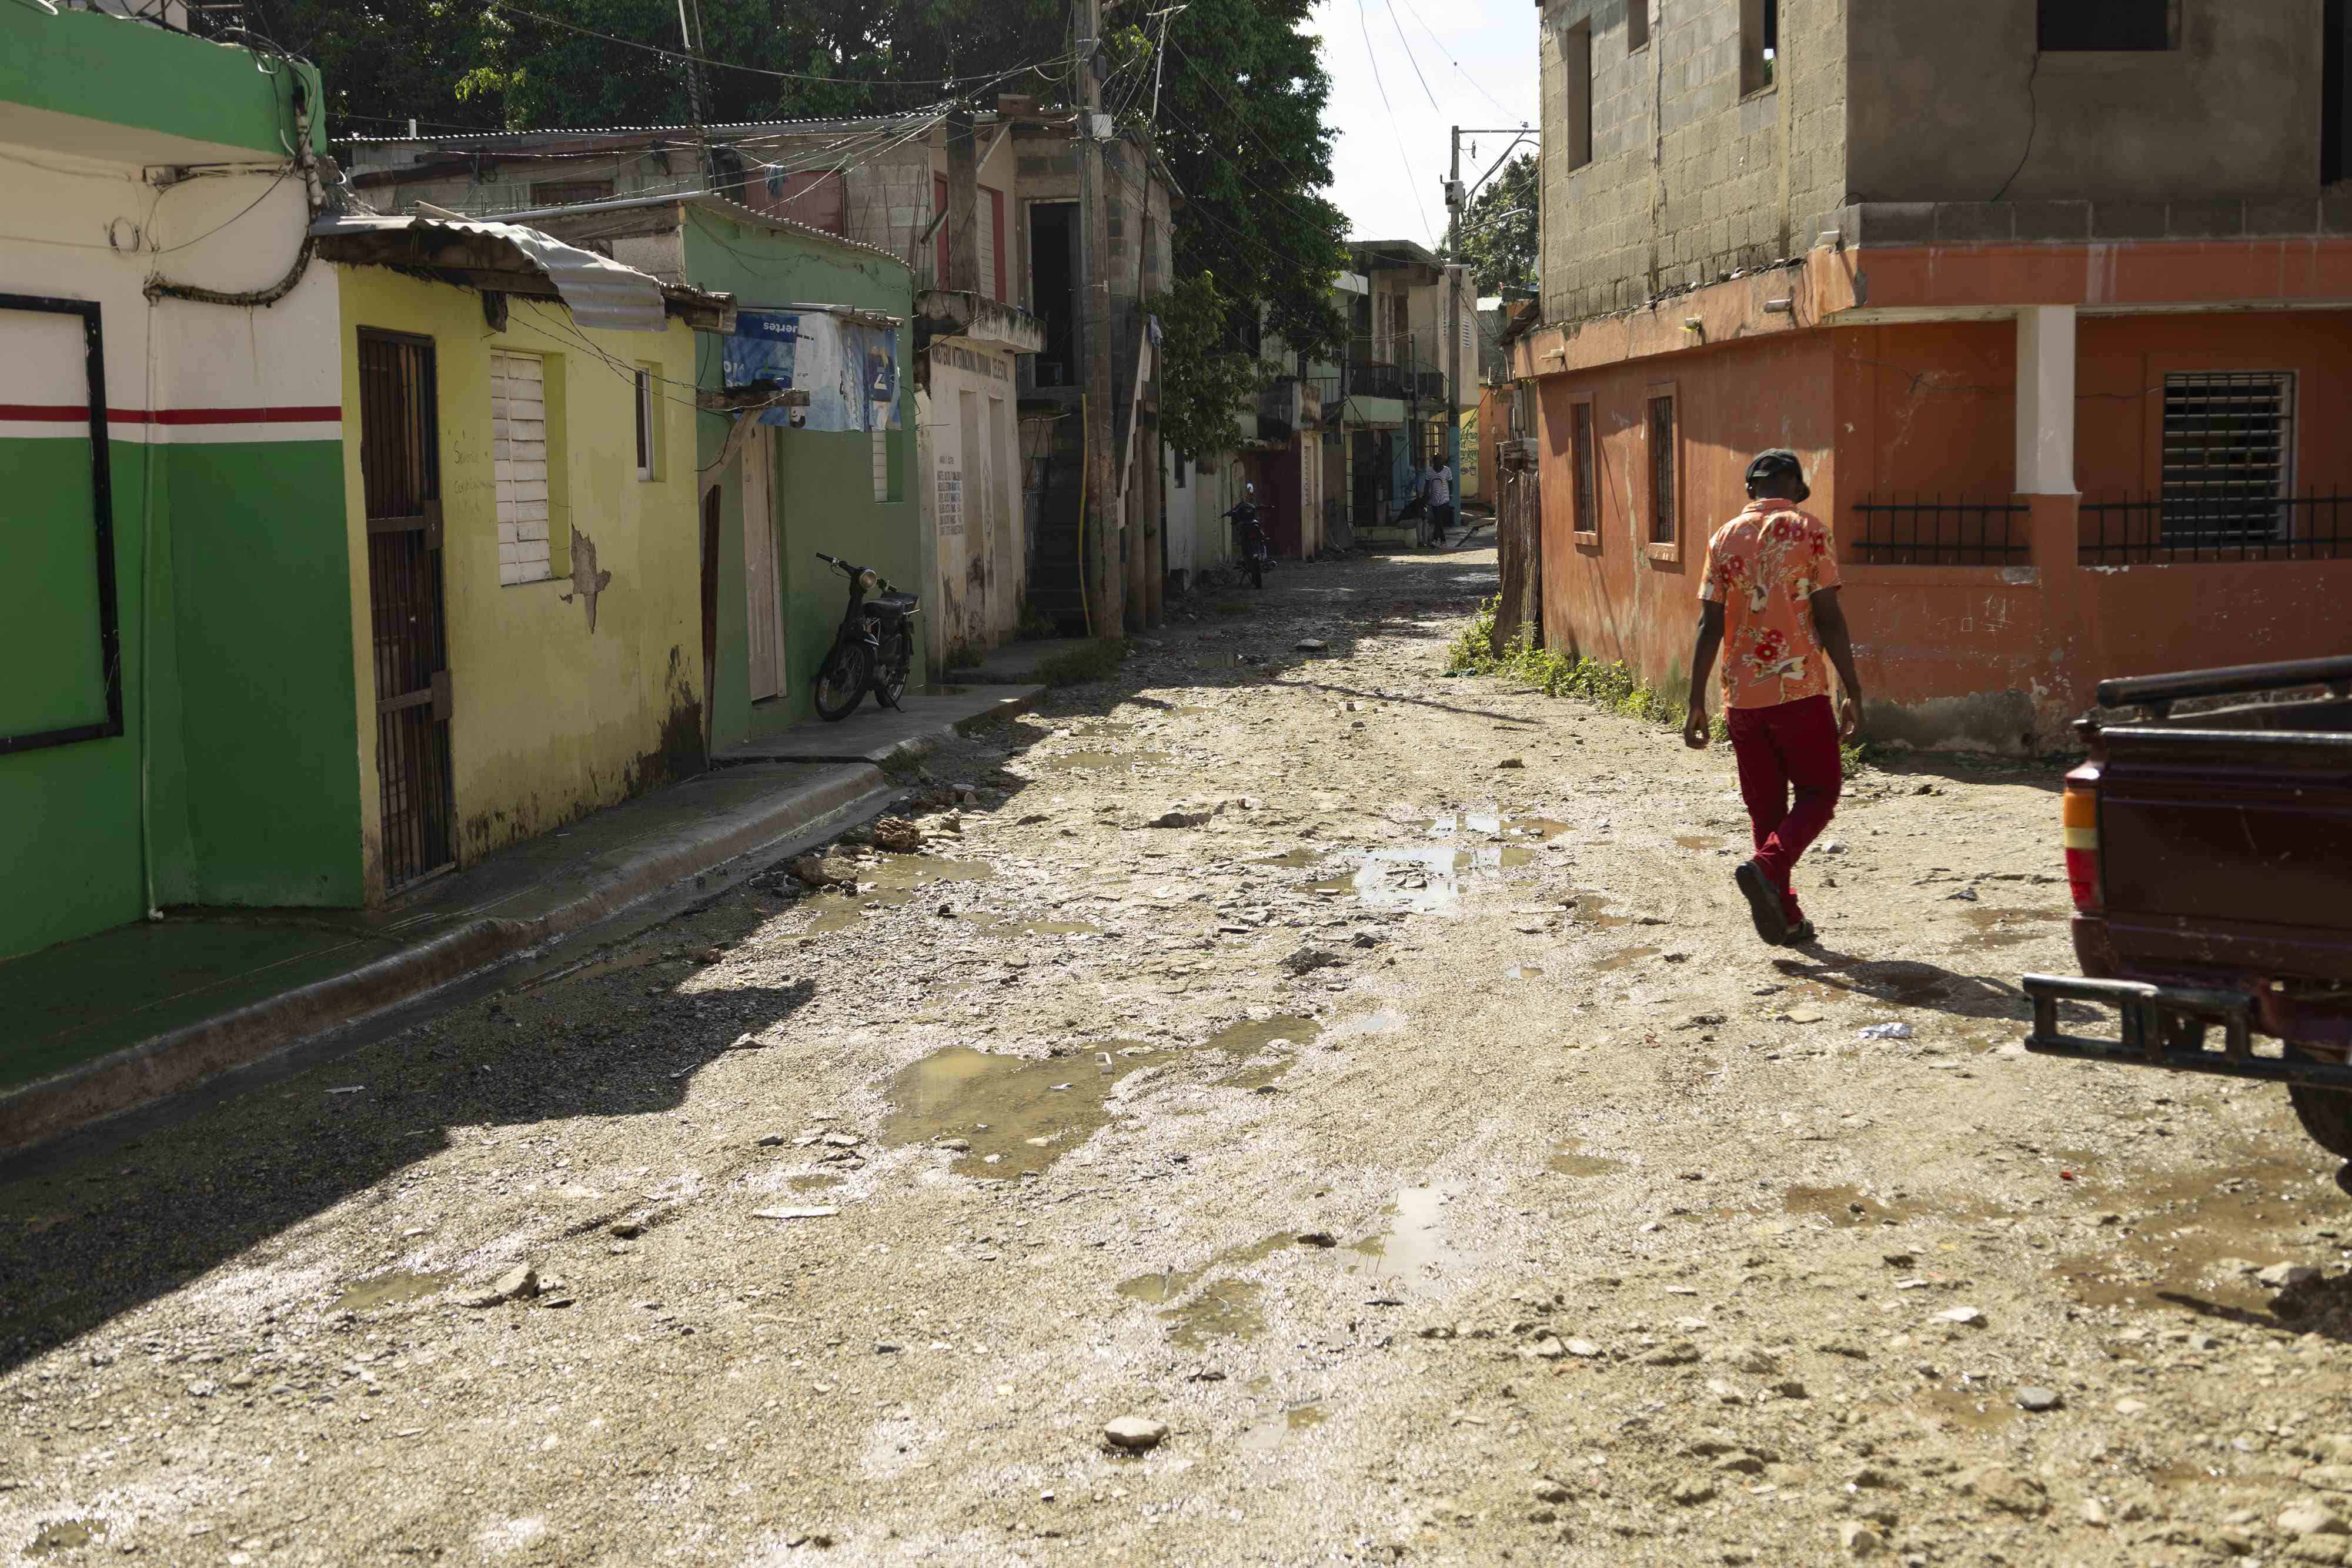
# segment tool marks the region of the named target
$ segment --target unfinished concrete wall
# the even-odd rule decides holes
[[[1845,195],[1847,0],[1783,1],[1769,81],[1759,69],[1759,0],[1553,0],[1543,8],[1540,47],[1544,143],[1541,181],[1543,308],[1548,319],[1573,319],[1638,306],[1653,294],[1704,282],[1801,250]],[[1580,65],[1590,59],[1591,161],[1572,167],[1584,148]],[[1628,7],[1647,7],[1648,43],[1629,47]]]
[[[2084,198],[2156,202],[2317,193],[2322,128],[2321,0],[2263,0],[2258,5],[2182,0],[2178,48],[2150,52],[2037,53],[2035,0],[1974,0],[1967,5],[1923,5],[1915,0],[1852,0],[1849,183],[1857,202],[1980,202]]]

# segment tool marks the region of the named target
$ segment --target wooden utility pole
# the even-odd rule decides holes
[[[948,114],[946,149],[948,200],[948,270],[935,284],[939,288],[971,292],[984,292],[979,259],[978,170],[972,112],[968,103],[960,103]]]
[[[1075,32],[1083,98],[1076,129],[1080,182],[1082,307],[1080,312],[1080,350],[1086,359],[1084,549],[1082,570],[1091,632],[1097,637],[1117,637],[1122,630],[1126,583],[1118,524],[1118,473],[1116,462],[1113,356],[1115,339],[1110,277],[1109,218],[1104,153],[1108,118],[1101,112],[1101,85],[1098,68],[1102,0],[1076,0]]]
[[[1461,181],[1461,127],[1452,127],[1450,172],[1444,189],[1449,215],[1448,250],[1444,273],[1447,297],[1446,403],[1447,435],[1445,459],[1453,468],[1452,484],[1457,524],[1460,517],[1462,466],[1460,456],[1461,420],[1461,287],[1462,220],[1466,199]]]

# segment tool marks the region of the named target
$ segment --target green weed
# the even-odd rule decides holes
[[[1117,672],[1128,651],[1124,640],[1102,639],[1076,646],[1040,662],[1037,674],[1047,685],[1057,687],[1107,679]]]
[[[1532,628],[1525,626],[1499,657],[1492,651],[1496,601],[1483,604],[1448,650],[1447,671],[1465,674],[1495,676],[1557,696],[1578,696],[1597,706],[1678,730],[1686,716],[1686,698],[1681,695],[1664,693],[1644,685],[1627,664],[1580,658],[1559,650],[1532,646]],[[1728,740],[1728,728],[1718,715],[1711,730],[1717,741]]]

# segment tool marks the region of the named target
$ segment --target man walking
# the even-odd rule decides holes
[[[1447,532],[1454,521],[1452,478],[1445,457],[1441,454],[1435,457],[1424,481],[1424,498],[1437,545],[1444,547]]]
[[[1839,600],[1840,574],[1828,529],[1797,507],[1811,496],[1796,455],[1776,448],[1758,455],[1746,472],[1749,505],[1710,539],[1702,588],[1702,612],[1693,657],[1685,742],[1702,750],[1710,740],[1706,686],[1719,649],[1725,652],[1723,680],[1727,719],[1757,852],[1734,873],[1761,938],[1775,946],[1797,946],[1817,939],[1790,883],[1796,862],[1832,820],[1842,786],[1842,738],[1855,734],[1863,695]],[[1843,683],[1843,703],[1832,712],[1823,653]]]

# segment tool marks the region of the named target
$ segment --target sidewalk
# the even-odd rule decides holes
[[[14,1150],[174,1093],[329,1031],[361,1022],[686,885],[723,879],[769,863],[792,840],[825,837],[879,810],[894,788],[872,762],[757,762],[720,768],[617,806],[421,885],[379,910],[208,910],[174,912],[161,922],[126,926],[0,963],[0,1151]],[[877,757],[1034,697],[1001,691],[908,700],[908,715],[863,714],[837,727],[803,727],[776,738],[775,751]]]

